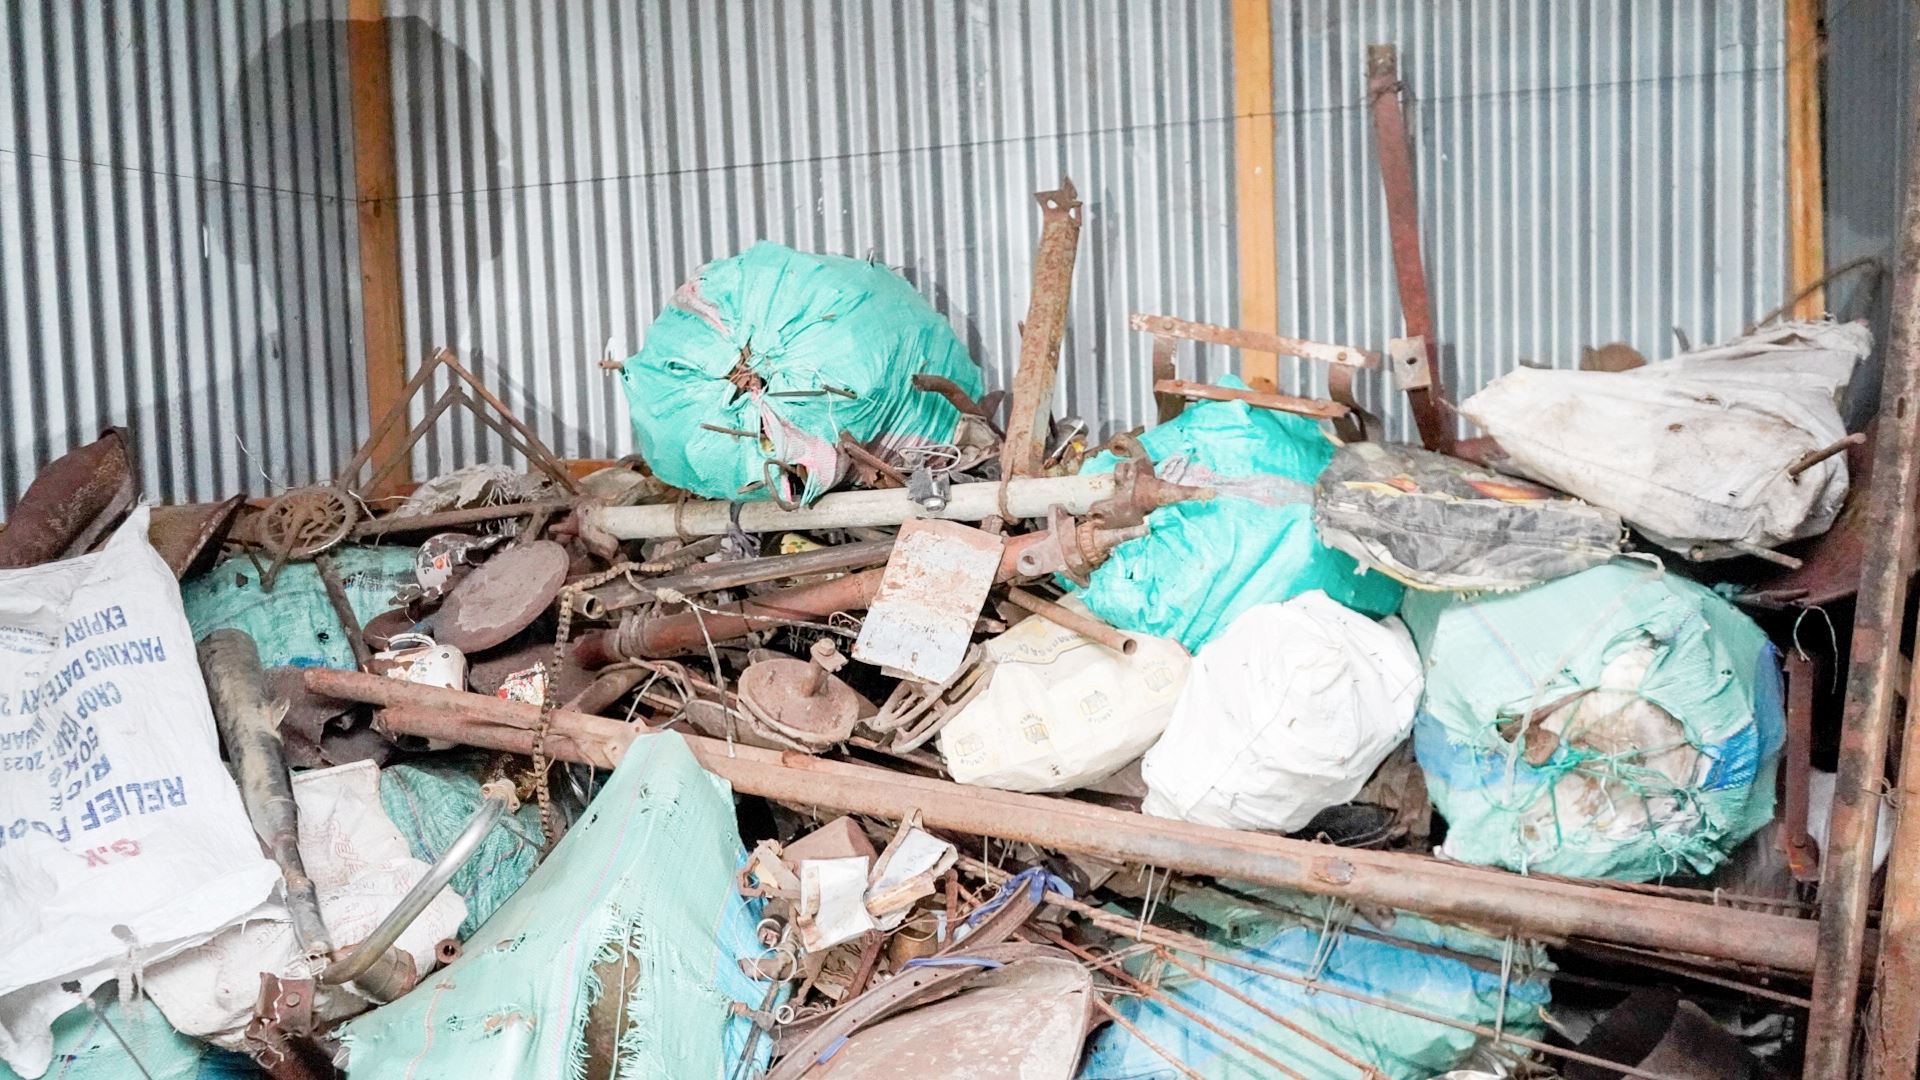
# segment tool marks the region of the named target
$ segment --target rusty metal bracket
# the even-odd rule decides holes
[[[1427,379],[1418,386],[1403,383],[1423,445],[1432,451],[1450,452],[1454,441],[1453,422],[1444,407],[1445,392],[1437,372],[1432,369],[1432,343],[1435,339],[1431,305],[1420,245],[1418,205],[1410,138],[1402,105],[1396,46],[1389,44],[1368,47],[1368,92],[1385,197],[1395,272],[1407,338],[1418,339],[1426,360]]]
[[[1044,461],[1051,405],[1066,322],[1081,221],[1081,205],[1071,179],[1063,176],[1059,190],[1038,192],[1035,196],[1043,212],[1042,232],[1035,258],[1029,309],[1022,332],[1021,351],[1015,378],[1001,461],[1003,477],[1039,475]]]

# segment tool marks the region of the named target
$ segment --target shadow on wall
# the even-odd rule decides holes
[[[318,208],[292,229],[272,215],[242,214],[208,220],[208,242],[253,278],[261,295],[259,334],[239,359],[240,371],[219,411],[255,428],[247,443],[276,482],[326,481],[365,436],[373,420],[366,397],[359,285],[350,269],[361,239],[355,202],[315,198]],[[242,65],[225,98],[225,131],[203,174],[246,176],[252,184],[299,191],[355,192],[348,21],[314,18],[277,31]],[[490,301],[493,274],[484,271],[498,258],[504,235],[500,200],[451,197],[400,208],[403,306],[425,340],[408,340],[409,368],[416,368],[441,344],[454,346],[462,361],[556,446],[577,443],[577,436],[547,404],[527,397],[530,387],[511,379],[501,361],[466,348],[477,309]],[[471,57],[421,16],[385,19],[393,66],[396,145],[415,131],[460,131],[462,145],[427,148],[412,154],[397,145],[397,188],[402,194],[510,187],[491,85]],[[454,409],[420,442],[416,472],[435,457],[463,464],[497,455],[484,450],[495,438],[472,415]],[[310,389],[310,372],[331,358],[345,367],[318,394]],[[424,268],[436,264],[464,275],[463,299],[456,304],[451,281],[428,279]],[[314,175],[332,145],[349,148],[338,159],[338,177]],[[271,435],[326,424],[329,437],[289,440]],[[438,377],[414,399],[424,405],[444,389],[445,377]],[[317,351],[312,345],[338,337],[348,344]],[[457,257],[452,237],[467,238]],[[249,483],[257,484],[260,470],[248,468]],[[315,147],[305,156],[286,148]]]

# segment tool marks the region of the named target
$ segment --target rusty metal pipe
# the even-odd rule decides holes
[[[600,612],[613,612],[655,600],[663,589],[685,594],[733,588],[789,578],[864,568],[886,562],[895,542],[890,539],[856,542],[802,552],[718,563],[706,563],[666,576],[636,582],[624,578],[606,583],[585,595],[597,598]]]
[[[1873,869],[1873,855],[1889,739],[1898,695],[1901,632],[1920,521],[1915,485],[1920,482],[1920,303],[1920,78],[1912,79],[1912,128],[1907,153],[1903,218],[1894,278],[1890,328],[1866,508],[1868,545],[1855,612],[1833,807],[1822,857],[1820,947],[1813,985],[1804,1076],[1821,1080],[1848,1075]],[[1884,1069],[1887,1062],[1911,1061],[1920,1028],[1920,866],[1914,798],[1903,799],[1881,924],[1881,953],[1875,973],[1876,1009],[1869,1021],[1869,1075],[1900,1075]],[[1907,741],[1903,780],[1920,766],[1920,738]],[[1920,708],[1908,707],[1908,732],[1920,737]]]
[[[644,617],[630,616],[618,628],[583,635],[575,646],[574,659],[587,669],[597,669],[626,658],[662,658],[698,652],[710,642],[728,641],[786,621],[818,619],[838,612],[867,609],[877,595],[884,572],[883,566],[808,586],[789,587],[757,598],[665,616]],[[1014,537],[1005,544],[995,580],[1005,580],[1018,574],[1019,556],[1043,543],[1050,534],[1042,532]]]
[[[1138,649],[1138,640],[1089,614],[1078,611],[1019,588],[1010,588],[1007,593],[1008,602],[1019,608],[1098,643],[1113,651],[1126,655],[1133,655]]]
[[[1292,888],[1552,939],[1582,938],[1677,951],[1798,974],[1813,970],[1816,928],[1811,922],[1588,886],[1546,881],[1402,853],[1349,849],[1134,814],[1071,800],[1004,792],[856,765],[685,736],[700,762],[739,792],[832,811],[898,818],[920,808],[927,826],[1212,876]],[[390,732],[423,735],[522,754],[530,752],[541,709],[535,706],[351,672],[313,669],[302,674],[310,691],[327,696],[385,706],[380,725]],[[547,753],[555,758],[611,769],[643,726],[558,710],[552,714]]]
[[[325,957],[334,950],[319,905],[316,886],[305,868],[298,844],[297,811],[276,712],[268,697],[263,670],[254,639],[240,630],[224,629],[211,632],[198,646],[198,656],[219,735],[233,764],[244,806],[257,834],[281,873],[286,893],[286,904],[296,940],[309,958]]]

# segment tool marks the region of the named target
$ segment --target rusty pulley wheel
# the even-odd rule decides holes
[[[255,527],[259,543],[280,560],[305,559],[324,552],[344,541],[359,518],[358,507],[347,493],[329,486],[312,486],[291,490],[276,498],[262,513]]]

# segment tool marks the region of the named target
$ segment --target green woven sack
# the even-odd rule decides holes
[[[643,349],[624,363],[622,379],[638,443],[649,466],[663,481],[705,497],[737,501],[773,497],[810,502],[839,482],[847,463],[837,445],[843,431],[895,458],[903,448],[951,444],[960,414],[944,397],[912,388],[914,374],[944,376],[978,399],[982,377],[949,325],[906,281],[883,266],[844,257],[803,253],[763,241],[741,254],[708,264],[676,292],[648,331]]]
[[[1362,571],[1353,557],[1319,543],[1313,522],[1313,484],[1336,450],[1314,421],[1294,415],[1254,409],[1243,403],[1202,401],[1189,405],[1176,419],[1146,431],[1139,439],[1162,478],[1217,489],[1216,499],[1168,505],[1149,514],[1150,535],[1120,544],[1078,594],[1095,615],[1124,630],[1173,638],[1194,653],[1246,609],[1319,589],[1339,602],[1376,618],[1394,612],[1403,586],[1382,574]],[[1081,473],[1110,472],[1119,459],[1109,452],[1090,458]],[[1219,385],[1246,388],[1236,377],[1225,376]]]
[[[1777,652],[1753,620],[1704,587],[1645,563],[1623,559],[1521,591],[1491,596],[1409,591],[1402,612],[1426,667],[1425,697],[1414,728],[1415,749],[1433,801],[1450,826],[1441,852],[1450,858],[1516,870],[1640,881],[1714,870],[1738,844],[1773,818],[1776,759],[1785,734]]]
[[[448,847],[483,800],[479,770],[486,757],[445,752],[413,762],[387,766],[379,775],[382,807],[407,841],[413,856],[431,865]],[[528,879],[535,867],[544,836],[537,806],[527,805],[497,825],[451,879],[449,886],[465,900],[468,914],[458,933],[465,941]]]
[[[292,562],[281,568],[271,592],[261,589],[259,567],[246,556],[235,556],[181,585],[184,609],[196,641],[221,628],[239,629],[255,639],[264,668],[283,666],[357,669],[347,637],[329,600],[317,569],[311,562]],[[374,616],[393,608],[394,593],[403,586],[417,583],[414,571],[415,548],[396,546],[342,547],[331,553],[352,609],[363,626]]]

